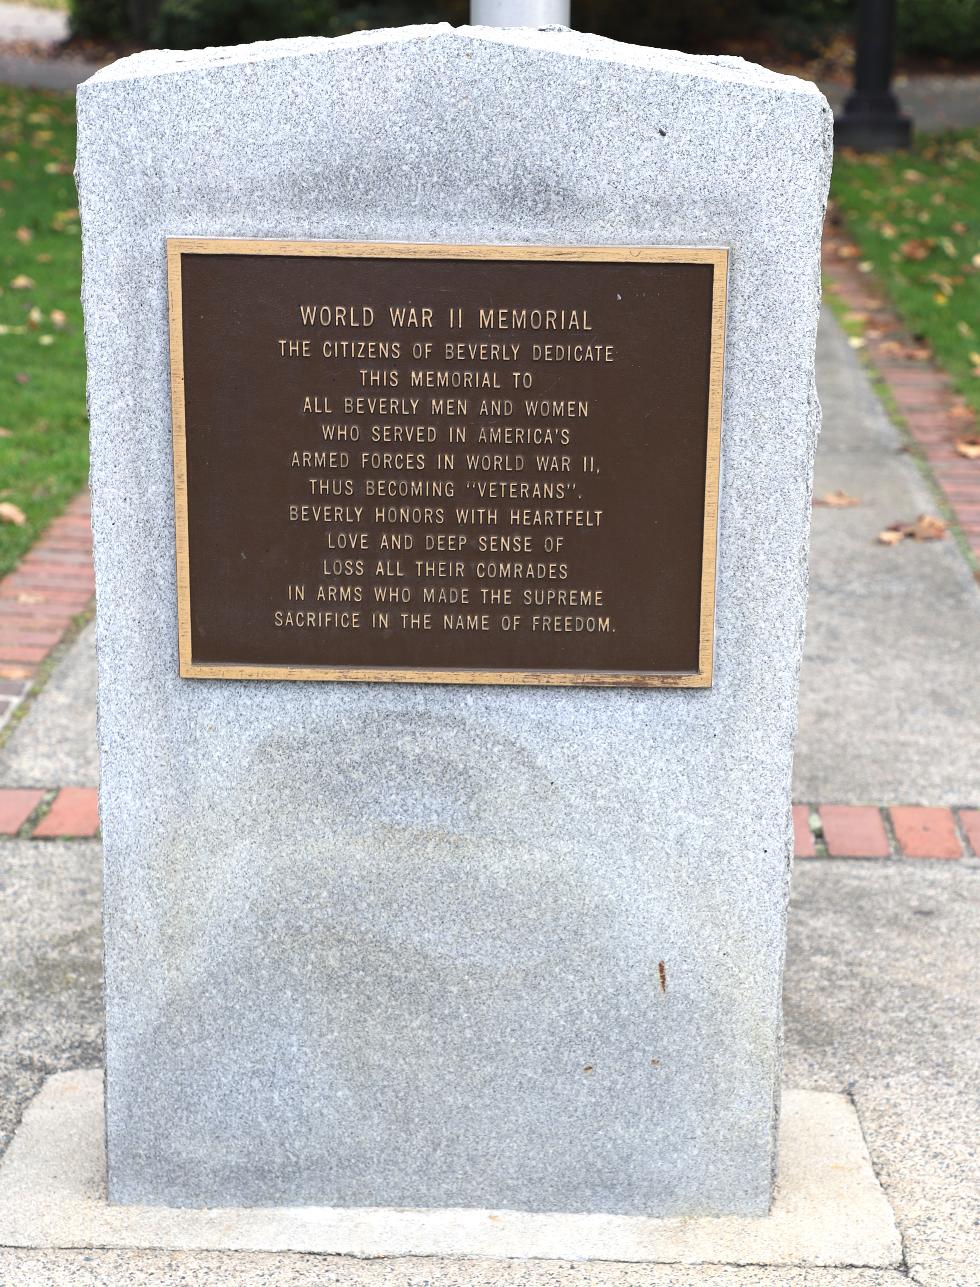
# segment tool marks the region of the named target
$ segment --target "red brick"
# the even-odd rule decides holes
[[[872,806],[825,805],[820,807],[819,813],[828,853],[835,857],[887,857],[890,853],[889,841],[879,809]]]
[[[61,564],[84,567],[90,565],[91,559],[87,551],[72,548],[66,549],[55,546],[50,546],[45,542],[33,548],[20,564],[20,568],[29,568],[41,563],[48,565]]]
[[[815,857],[815,844],[809,821],[809,808],[804,805],[793,805],[792,811],[794,834],[795,857]]]
[[[5,680],[22,680],[30,679],[34,673],[34,667],[30,666],[4,663],[0,661],[0,679]]]
[[[90,837],[95,835],[98,829],[98,793],[95,788],[65,787],[58,792],[50,810],[33,832],[34,838],[58,837],[65,836]]]
[[[94,583],[93,573],[90,568],[76,569],[60,567],[52,568],[34,566],[17,570],[4,579],[8,586],[30,591],[36,589],[43,594],[52,590],[79,591],[89,591]]]
[[[15,628],[9,621],[0,626],[0,655],[4,652],[7,645],[42,645],[49,649],[59,641],[63,632],[57,629],[36,629],[36,622],[29,619],[21,621]]]
[[[16,834],[32,812],[40,803],[44,795],[43,790],[0,788],[0,835],[10,836]]]
[[[970,847],[975,855],[980,856],[980,809],[961,809],[959,813],[960,824]]]
[[[93,595],[87,587],[77,591],[69,591],[63,588],[40,589],[36,586],[14,585],[9,584],[12,578],[8,576],[0,584],[0,598],[13,600],[17,602],[31,604],[36,607],[58,605],[79,611],[87,605]]]
[[[47,655],[49,648],[37,646],[17,646],[11,643],[0,642],[0,663],[5,664],[9,663],[38,662],[42,661]]]
[[[72,618],[72,614],[47,607],[21,604],[11,600],[0,600],[0,638],[4,637],[7,631],[13,632],[25,629],[56,630],[61,634]]]
[[[963,856],[951,809],[942,807],[894,806],[890,811],[892,823],[900,851],[907,857],[955,859]]]

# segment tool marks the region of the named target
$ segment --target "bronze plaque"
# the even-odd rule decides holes
[[[168,245],[181,674],[185,677],[433,682],[708,686],[711,681],[719,442],[727,251],[711,249],[464,246],[170,239]]]

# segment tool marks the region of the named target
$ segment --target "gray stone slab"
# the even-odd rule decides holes
[[[829,316],[821,327],[818,351],[818,384],[824,416],[814,484],[817,496],[840,488],[861,500],[860,506],[844,509],[815,508],[813,515],[807,642],[801,683],[799,732],[794,769],[794,799],[808,802],[962,804],[980,803],[980,758],[976,753],[976,729],[980,727],[980,691],[976,671],[977,640],[980,636],[980,588],[953,540],[886,547],[876,541],[877,532],[894,522],[937,511],[935,498],[884,411],[840,330]]]
[[[656,1213],[761,1213],[769,1204],[779,1080],[779,1000],[789,853],[789,785],[804,611],[810,470],[818,413],[813,384],[820,236],[830,151],[830,112],[814,87],[728,58],[695,59],[564,32],[474,31],[434,27],[205,53],[148,53],[116,63],[79,89],[79,152],[99,633],[103,824],[106,848],[108,1124],[111,1197],[116,1201],[498,1206]],[[428,241],[731,245],[715,686],[704,692],[184,682],[177,674],[164,236],[169,235]]]
[[[99,778],[95,701],[96,684],[95,629],[94,624],[86,627],[53,672],[42,691],[0,750],[0,786],[60,787],[65,785],[98,786]]]
[[[869,1267],[899,1267],[902,1247],[890,1208],[873,1172],[855,1111],[845,1096],[811,1091],[786,1091],[779,1144],[780,1176],[771,1212],[765,1217],[651,1219],[646,1217],[470,1210],[410,1210],[298,1207],[193,1210],[112,1205],[105,1198],[105,1126],[102,1075],[96,1071],[53,1075],[28,1110],[0,1168],[0,1245],[300,1251],[361,1257],[449,1256],[713,1264],[851,1265]]]

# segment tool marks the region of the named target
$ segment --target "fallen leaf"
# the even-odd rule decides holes
[[[21,226],[15,232],[16,239],[23,244],[28,244],[33,238],[33,233],[29,228]]]
[[[42,346],[51,346],[54,342],[54,336],[48,334],[44,334],[39,337],[39,344]]]
[[[0,427],[0,438],[9,438],[13,437],[13,433],[8,429],[4,427]]]
[[[893,545],[902,541],[906,534],[903,525],[894,525],[878,533],[877,539],[879,543],[886,545]]]
[[[980,435],[976,434],[972,434],[957,439],[955,443],[955,449],[957,453],[969,460],[980,460]]]
[[[16,505],[11,502],[0,502],[0,522],[7,523],[19,526],[23,526],[26,522],[26,516],[22,510]]]
[[[849,346],[855,349],[866,347],[867,342],[865,338],[860,336],[849,336],[847,342]]]
[[[932,243],[926,239],[912,239],[902,244],[900,251],[903,256],[907,259],[915,261],[921,261],[928,257],[930,252]]]
[[[857,246],[845,243],[839,246],[837,252],[839,258],[849,259],[858,257],[860,252]]]
[[[15,290],[26,290],[33,289],[35,285],[34,280],[27,275],[21,274],[13,279],[10,283],[10,287]]]
[[[30,377],[29,373],[23,372],[19,372],[14,377],[16,382],[21,385],[27,385],[30,381]]]
[[[843,508],[860,505],[860,499],[839,489],[812,500],[815,507]]]
[[[36,329],[40,325],[44,318],[42,310],[35,304],[28,313],[27,324],[30,329]]]
[[[56,309],[49,314],[51,324],[57,329],[64,329],[67,323],[67,316],[62,310]]]
[[[957,404],[952,407],[948,413],[949,418],[953,420],[961,420],[973,422],[974,414],[971,408],[964,404]]]
[[[944,539],[948,527],[943,519],[934,516],[923,514],[909,527],[907,534],[915,540],[922,541]]]

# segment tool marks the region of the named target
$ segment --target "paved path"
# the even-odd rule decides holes
[[[57,43],[66,40],[69,34],[69,20],[67,12],[28,5],[0,3],[0,41],[29,41],[41,44]]]
[[[957,127],[980,126],[980,76],[976,72],[968,74],[921,75],[901,75],[896,78],[894,88],[902,110],[912,118],[916,132],[931,132]],[[851,90],[850,83],[831,82],[820,85],[836,113]]]
[[[897,520],[909,521],[936,508],[936,499],[879,403],[858,360],[835,325],[826,317],[818,347],[818,385],[824,416],[815,474],[817,496],[840,489],[862,500],[859,506],[842,509],[818,508],[813,511],[810,600],[794,781],[794,800],[853,803],[980,804],[980,762],[976,741],[980,720],[980,588],[952,540],[882,546],[875,534]]]

